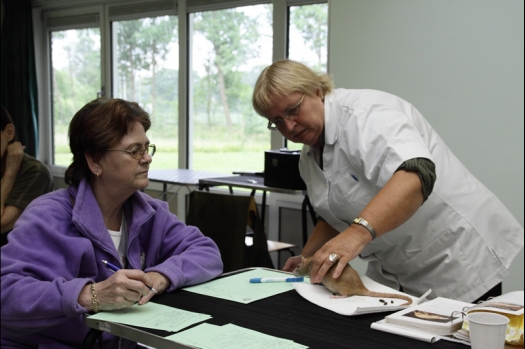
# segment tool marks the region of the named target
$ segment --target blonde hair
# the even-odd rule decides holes
[[[290,60],[282,60],[274,63],[263,70],[260,75],[255,85],[252,98],[252,102],[254,109],[259,115],[266,116],[274,101],[274,97],[280,97],[288,95],[294,92],[299,92],[314,96],[320,89],[323,97],[331,92],[334,88],[332,80],[330,76],[326,74],[318,74],[304,64]]]

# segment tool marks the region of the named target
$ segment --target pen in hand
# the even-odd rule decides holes
[[[115,272],[121,269],[117,266],[105,260],[102,260],[102,262],[106,267],[114,272]],[[157,292],[153,287],[146,285],[147,288],[152,292],[156,294],[157,294]]]
[[[102,262],[106,267],[114,272],[118,271],[120,268],[117,266],[105,260],[102,260]]]

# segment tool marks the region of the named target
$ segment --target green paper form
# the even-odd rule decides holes
[[[294,289],[293,284],[289,282],[267,283],[250,283],[248,279],[253,278],[266,277],[270,278],[291,276],[290,274],[269,270],[262,269],[260,270],[252,270],[229,276],[204,283],[199,285],[183,288],[183,290],[209,296],[242,303],[246,304],[281,293],[289,291]]]
[[[141,327],[175,332],[199,322],[207,320],[212,316],[203,314],[191,312],[159,304],[149,302],[142,306],[136,305],[118,310],[101,312],[90,316],[90,319],[112,322]]]
[[[205,323],[179,333],[164,338],[166,339],[204,349],[265,349],[269,348],[276,349],[304,349],[309,347],[299,344],[293,341],[270,336],[262,333],[231,324],[220,326]]]

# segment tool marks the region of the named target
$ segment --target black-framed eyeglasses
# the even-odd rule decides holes
[[[147,154],[151,157],[153,157],[156,151],[156,147],[154,144],[150,144],[150,145],[145,148],[146,147],[140,146],[134,147],[134,148],[130,150],[113,149],[109,149],[106,151],[116,151],[125,152],[131,155],[132,159],[139,160],[145,155],[143,154],[147,152]]]
[[[282,117],[278,117],[274,119],[269,121],[267,127],[270,130],[277,130],[284,126],[284,119],[292,120],[295,119],[300,112],[302,103],[306,94],[305,92],[298,103],[287,111],[285,113]]]

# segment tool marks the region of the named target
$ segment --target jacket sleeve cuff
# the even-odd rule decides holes
[[[75,318],[82,314],[86,313],[89,311],[78,303],[78,299],[81,291],[86,284],[94,282],[94,281],[87,279],[75,279],[70,281],[66,282],[63,290],[62,303],[62,307],[65,315],[69,318]]]

